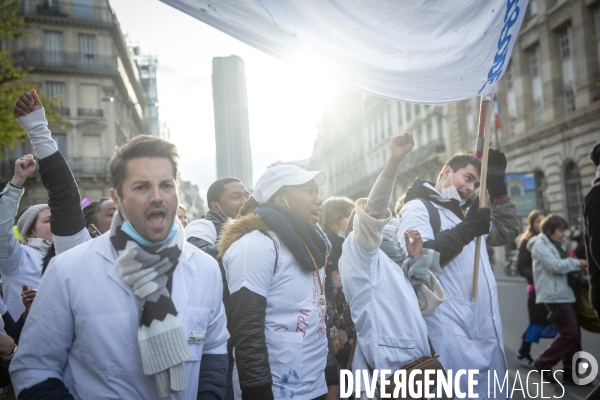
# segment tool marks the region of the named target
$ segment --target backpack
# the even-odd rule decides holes
[[[422,202],[425,206],[428,212],[429,216],[430,223],[433,231],[434,238],[437,240],[438,235],[441,231],[441,220],[438,209],[433,205],[431,201],[423,198],[415,198]]]

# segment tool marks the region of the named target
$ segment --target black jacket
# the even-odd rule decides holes
[[[584,224],[584,235],[586,255],[590,277],[590,289],[591,305],[600,316],[600,180],[596,179],[595,184],[585,197],[583,210]]]

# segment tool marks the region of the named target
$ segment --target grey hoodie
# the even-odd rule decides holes
[[[542,233],[530,239],[527,248],[532,253],[534,282],[536,290],[536,303],[572,303],[576,300],[572,289],[568,284],[567,273],[579,270],[579,260],[569,257],[562,260],[558,250],[552,242],[545,234]],[[563,243],[562,247],[566,252],[566,243]]]

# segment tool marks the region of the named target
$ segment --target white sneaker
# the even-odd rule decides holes
[[[519,365],[529,368],[534,368],[534,361],[530,356],[530,355],[523,356],[519,355],[516,355],[515,358],[519,363]]]

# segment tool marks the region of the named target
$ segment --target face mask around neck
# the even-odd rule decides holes
[[[458,201],[459,201],[460,205],[464,205],[466,201],[462,200],[456,188],[453,184],[452,179],[453,171],[451,170],[450,174],[450,178],[451,182],[450,186],[446,188],[442,188],[441,191],[442,196],[447,199],[454,199]]]
[[[221,217],[222,216],[226,220],[228,221],[233,219],[225,213],[224,213],[219,204],[215,202],[215,203],[219,209]]]

